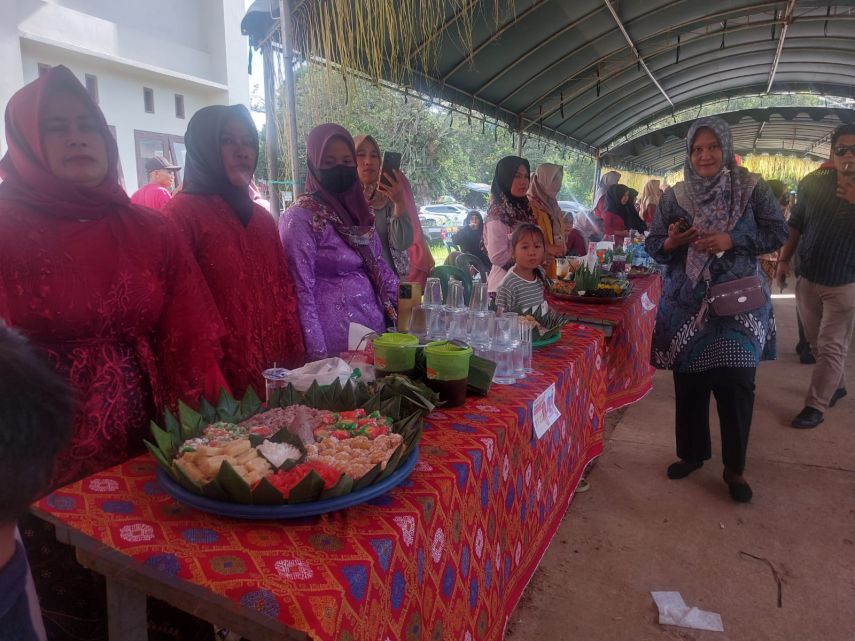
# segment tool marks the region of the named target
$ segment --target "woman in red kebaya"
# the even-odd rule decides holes
[[[241,396],[251,384],[260,396],[264,393],[263,369],[275,366],[294,368],[304,364],[305,354],[294,286],[273,219],[267,211],[252,201],[248,190],[258,159],[258,135],[247,109],[241,105],[229,106],[218,105],[200,109],[190,120],[185,138],[186,150],[184,189],[163,208],[163,215],[174,221],[189,244],[203,272],[227,330],[223,343],[223,372],[234,393]]]
[[[76,392],[76,411],[72,441],[58,459],[53,486],[62,485],[126,460],[142,451],[150,420],[161,407],[174,405],[180,397],[193,404],[202,393],[215,399],[224,381],[218,365],[222,327],[200,273],[174,228],[153,212],[131,204],[117,180],[118,151],[101,112],[68,68],[56,67],[12,96],[6,111],[7,153],[0,162],[0,290],[5,290],[4,320],[27,336],[69,380]]]
[[[125,461],[142,451],[150,422],[163,406],[173,406],[179,398],[195,404],[199,394],[214,399],[225,382],[218,365],[222,324],[199,269],[174,227],[156,213],[130,203],[117,178],[118,150],[100,110],[67,67],[56,67],[14,94],[6,109],[7,152],[0,166],[0,320],[16,328],[46,355],[58,372],[68,379],[75,393],[72,439],[57,459],[51,486],[59,486]],[[106,638],[106,605],[103,581],[76,563],[73,548],[58,543],[52,525],[31,516],[21,524],[50,639]]]

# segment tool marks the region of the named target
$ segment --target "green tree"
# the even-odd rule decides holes
[[[418,203],[432,202],[443,195],[484,207],[486,201],[483,196],[469,191],[464,184],[468,182],[491,183],[497,160],[506,155],[515,154],[514,145],[516,136],[490,122],[482,122],[482,116],[474,112],[471,116],[450,112],[446,107],[359,79],[336,77],[310,64],[298,69],[296,77],[300,179],[304,180],[306,159],[305,140],[310,130],[322,122],[337,122],[354,134],[370,134],[376,138],[382,149],[398,151],[403,155],[402,167],[410,180]],[[590,206],[594,167],[593,160],[588,156],[528,137],[522,151],[534,168],[542,162],[552,162],[564,166],[565,178],[559,199],[575,199]],[[284,137],[279,125],[280,150],[279,181],[290,174]],[[267,179],[264,163],[264,134],[262,130],[262,150],[258,176]]]

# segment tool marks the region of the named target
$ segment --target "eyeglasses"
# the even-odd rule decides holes
[[[848,152],[855,156],[855,145],[839,145],[834,147],[834,153],[837,157],[841,157],[845,156]]]

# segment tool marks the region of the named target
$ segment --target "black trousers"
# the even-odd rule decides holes
[[[711,457],[709,406],[711,393],[715,396],[720,422],[723,461],[726,468],[735,473],[742,473],[745,467],[746,454],[754,403],[756,368],[729,368],[714,369],[697,373],[673,373],[676,399],[676,450],[679,458],[691,463],[701,462]]]

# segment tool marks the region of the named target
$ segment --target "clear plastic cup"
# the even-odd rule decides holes
[[[447,340],[448,336],[448,314],[446,308],[440,307],[431,310],[430,322],[426,339],[430,341],[438,341]]]
[[[466,308],[465,302],[464,287],[462,283],[456,280],[450,280],[448,287],[448,296],[446,302],[446,307],[451,310],[462,310]]]
[[[489,308],[489,296],[486,283],[475,283],[472,288],[469,309],[474,312],[487,312]]]
[[[430,277],[426,281],[424,294],[423,297],[423,306],[431,308],[437,308],[443,306],[443,298],[440,278]]]
[[[445,311],[448,320],[447,331],[448,339],[466,341],[468,338],[468,329],[467,327],[469,314],[467,308],[456,308],[448,307]]]
[[[524,349],[523,356],[523,370],[526,374],[534,372],[532,365],[532,326],[528,325],[521,326],[521,341]]]
[[[269,401],[272,393],[277,389],[286,388],[288,384],[286,379],[289,372],[288,369],[275,367],[264,370],[262,374],[265,380],[266,396],[265,400]]]

